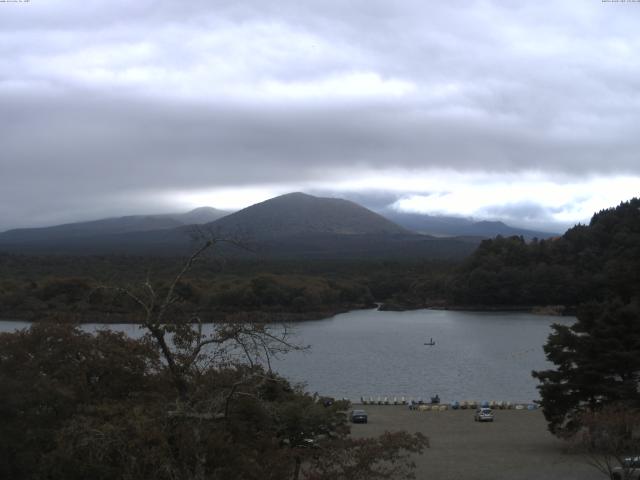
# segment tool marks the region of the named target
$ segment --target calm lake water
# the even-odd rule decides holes
[[[294,342],[312,347],[307,351],[289,353],[273,362],[275,369],[294,382],[305,382],[309,391],[356,400],[363,396],[428,398],[437,393],[444,402],[469,399],[528,402],[539,397],[531,371],[549,367],[542,350],[552,323],[571,324],[576,319],[518,313],[497,313],[421,310],[405,312],[385,312],[362,309],[322,320],[294,324]],[[135,337],[141,335],[137,325],[107,325]],[[25,322],[2,321],[0,331],[10,331],[28,326]],[[87,323],[84,328],[94,330],[105,326]],[[432,347],[424,345],[431,337],[436,342]]]

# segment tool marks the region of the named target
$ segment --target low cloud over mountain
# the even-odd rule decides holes
[[[640,61],[635,53],[640,37],[633,2],[529,2],[516,5],[495,1],[431,2],[400,1],[310,2],[203,2],[137,1],[83,2],[64,1],[5,4],[0,17],[2,60],[0,64],[0,230],[31,225],[48,225],[145,211],[157,213],[209,204],[233,211],[289,191],[374,192],[398,194],[398,210],[472,217],[481,220],[522,220],[520,227],[550,228],[587,220],[591,213],[636,195],[640,181],[640,110],[636,104]],[[510,213],[512,206],[527,205],[538,212],[531,219]]]

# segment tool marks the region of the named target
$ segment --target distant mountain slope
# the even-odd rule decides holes
[[[492,238],[498,235],[505,236],[522,236],[526,239],[539,238],[547,238],[558,236],[558,233],[544,232],[512,227],[499,221],[483,221],[475,222],[469,219],[459,217],[437,216],[403,212],[388,209],[380,213],[386,218],[407,229],[424,234],[438,236],[478,236],[488,238]]]
[[[168,214],[163,216],[170,217],[178,221],[183,225],[204,224],[209,223],[230,214],[232,212],[217,209],[206,206],[197,208],[182,214]]]
[[[0,245],[10,243],[24,243],[29,244],[50,243],[54,241],[74,240],[80,238],[94,237],[104,235],[113,235],[134,232],[152,231],[175,228],[185,225],[209,223],[229,213],[209,207],[202,207],[185,213],[179,214],[137,215],[103,219],[92,221],[72,223],[48,227],[15,229],[0,234]]]
[[[311,235],[298,235],[276,238],[260,242],[256,253],[264,257],[288,259],[347,259],[351,260],[392,259],[460,259],[472,254],[477,247],[481,239],[477,238],[439,238],[415,234],[360,234],[344,235],[319,233]]]
[[[300,193],[290,193],[248,207],[209,224],[208,226],[226,234],[239,234],[255,239],[317,234],[357,235],[368,234],[405,234],[409,232],[391,221],[353,202],[336,198],[322,198]]]
[[[218,237],[240,239],[251,248],[247,251],[235,249],[224,244],[219,245],[215,251],[241,256],[306,259],[316,258],[351,259],[394,258],[459,258],[470,254],[479,242],[480,238],[437,238],[408,231],[385,218],[353,202],[334,198],[320,198],[300,193],[292,193],[265,201],[196,228],[192,224],[170,228],[177,220],[166,216],[128,217],[39,229],[6,232],[0,235],[0,251],[25,253],[88,254],[183,255],[194,249],[193,235],[199,230],[209,232]],[[203,212],[190,212],[191,220]],[[153,231],[145,228],[152,225],[161,226]]]
[[[521,236],[526,239],[530,239],[534,238],[543,239],[555,237],[559,235],[558,233],[550,232],[545,232],[512,227],[500,221],[481,221],[477,222],[474,222],[468,234],[473,235],[489,237],[494,237],[498,235],[507,236]]]

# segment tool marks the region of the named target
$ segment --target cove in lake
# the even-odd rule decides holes
[[[428,310],[399,312],[368,310],[358,310],[321,320],[292,324],[295,344],[312,346],[305,352],[292,352],[273,361],[273,368],[294,382],[305,382],[309,391],[336,397],[357,400],[362,396],[401,396],[427,399],[437,393],[443,402],[461,400],[529,402],[539,397],[531,371],[549,368],[542,349],[553,323],[572,324],[576,318],[537,315],[522,313],[471,312]],[[138,326],[129,324],[84,324],[83,328],[90,331],[100,328],[111,328],[136,337],[142,334]],[[26,327],[28,322],[0,322],[0,331],[10,331]],[[436,343],[432,346],[424,345],[431,337]]]

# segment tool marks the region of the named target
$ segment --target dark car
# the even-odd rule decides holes
[[[368,418],[367,413],[363,410],[353,410],[352,412],[351,410],[350,418],[352,423],[366,423],[368,422]]]

